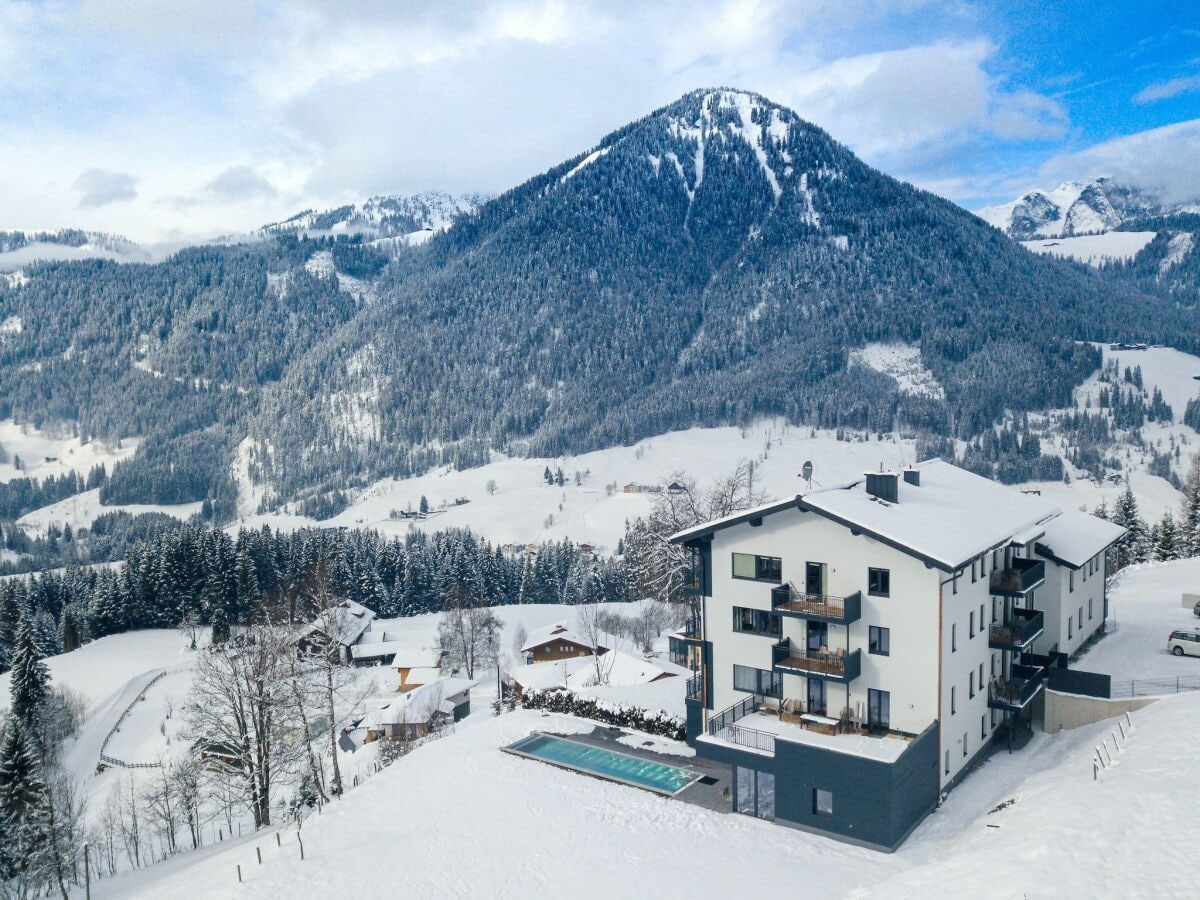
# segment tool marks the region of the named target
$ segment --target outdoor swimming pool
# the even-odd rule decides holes
[[[700,778],[698,774],[687,769],[642,759],[631,755],[552,735],[535,733],[502,749],[507,752],[535,759],[596,776],[642,788],[666,795],[676,794]]]

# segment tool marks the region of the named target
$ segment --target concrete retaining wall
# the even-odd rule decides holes
[[[1061,693],[1046,689],[1044,709],[1044,730],[1048,733],[1055,733],[1061,730],[1077,728],[1140,709],[1156,701],[1155,697],[1142,697],[1116,700]]]

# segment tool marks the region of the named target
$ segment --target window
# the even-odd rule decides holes
[[[947,749],[945,752],[944,771],[947,776],[950,771],[950,751]]]
[[[886,597],[890,595],[890,570],[878,568],[869,568],[868,573],[868,591],[870,595]]]
[[[956,595],[958,592],[958,578],[962,571],[955,571],[952,576],[952,594]]]
[[[1094,605],[1094,598],[1089,598],[1088,603],[1088,617],[1089,621],[1093,619]]]
[[[818,788],[813,791],[813,810],[814,814],[827,817],[832,817],[834,809],[833,804],[833,796],[832,792]]]
[[[981,740],[985,740],[987,736],[987,718],[986,714],[981,717]]]
[[[951,701],[951,715],[954,715],[956,712],[956,689],[953,685],[951,688],[951,693],[950,697]]]
[[[735,664],[733,668],[733,686],[735,690],[766,696],[774,696],[778,693],[779,682],[772,672]]]
[[[969,699],[973,699],[975,695],[975,674],[973,670],[969,675]]]
[[[980,631],[986,630],[985,604],[981,603],[979,609],[979,625]]]
[[[764,581],[782,583],[781,558],[758,556],[752,554],[732,553],[732,575],[736,578]]]
[[[1083,621],[1083,608],[1081,605],[1078,609],[1077,618],[1077,625],[1080,630],[1082,629]]]
[[[984,667],[982,661],[978,667],[978,678],[977,683],[980,690],[982,691],[985,683],[984,678]]]
[[[969,613],[969,639],[974,637],[975,633],[975,614],[973,610]]]
[[[1067,622],[1068,628],[1068,639],[1072,638],[1074,629],[1073,624],[1073,617],[1068,616]]]
[[[868,727],[873,728],[880,728],[885,729],[890,727],[890,692],[874,689],[868,689]]]
[[[976,569],[977,565],[977,561],[973,560],[971,564],[971,582],[974,583],[977,581]]]
[[[1069,592],[1074,592],[1074,571],[1068,571],[1069,583]]]
[[[952,652],[956,652],[957,648],[956,628],[956,624],[952,624],[951,628],[952,648],[951,646]]]
[[[890,628],[875,626],[869,626],[869,654],[883,655],[885,656],[890,655]]]
[[[781,633],[781,621],[778,615],[765,611],[739,607],[733,607],[733,627],[736,632],[756,634],[778,637]]]
[[[965,731],[962,739],[963,755],[965,759],[968,755],[968,735]]]

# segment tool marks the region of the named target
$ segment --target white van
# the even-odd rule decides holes
[[[1171,633],[1167,647],[1168,651],[1176,656],[1190,655],[1195,656],[1200,656],[1200,631],[1182,630],[1176,630]]]

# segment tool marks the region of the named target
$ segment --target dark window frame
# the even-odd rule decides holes
[[[873,655],[890,656],[890,628],[883,626],[873,626],[869,626],[868,639],[868,652]]]
[[[752,581],[779,584],[783,584],[782,571],[782,559],[778,557],[765,556],[751,553],[732,552],[731,557],[731,577],[738,580]],[[748,557],[754,559],[755,571],[755,576],[737,575],[735,559],[739,556]],[[778,577],[768,574],[762,574],[764,561],[777,564],[771,568],[778,569]]]
[[[782,632],[781,617],[777,614],[769,611],[752,608],[733,606],[733,629],[735,633],[759,635],[779,638]],[[751,627],[743,627],[743,618],[749,612],[753,621]],[[763,629],[758,626],[763,618],[774,624],[772,628]]]
[[[875,567],[868,567],[868,595],[879,597],[890,597],[890,569]]]

